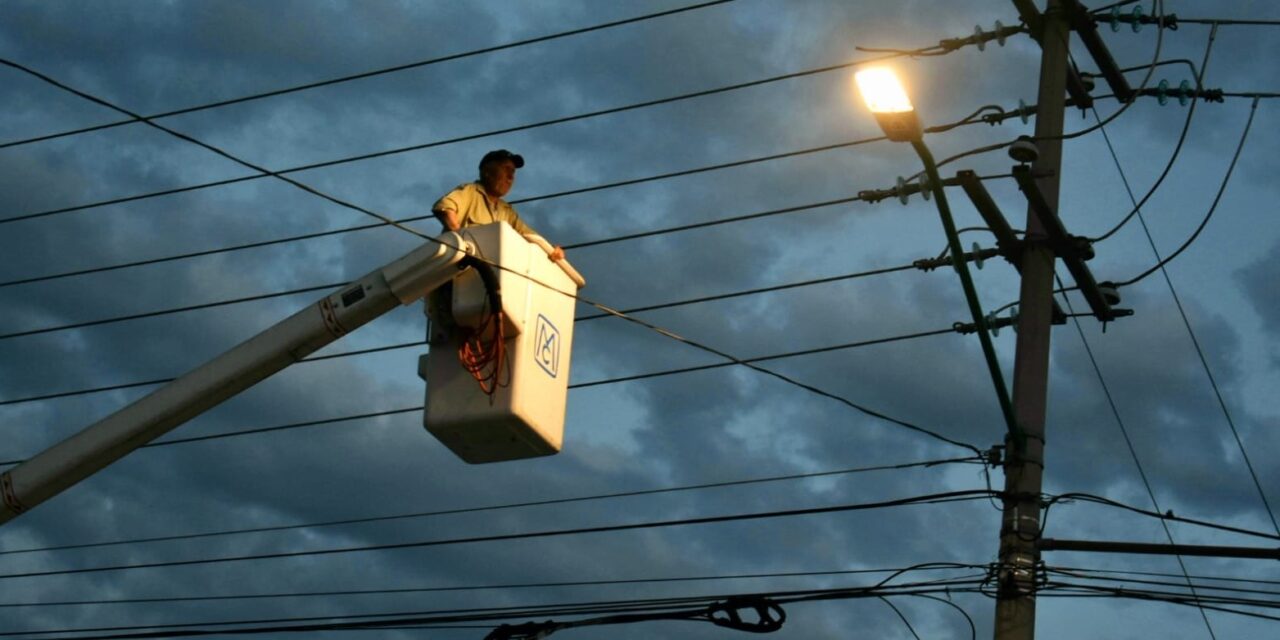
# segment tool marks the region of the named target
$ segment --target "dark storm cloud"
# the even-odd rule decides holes
[[[1266,326],[1273,327],[1280,323],[1280,301],[1275,284],[1277,277],[1277,264],[1280,264],[1280,244],[1277,244],[1257,261],[1237,271],[1238,282],[1246,291],[1256,313]]]
[[[720,370],[571,392],[570,445],[556,458],[477,467],[463,464],[423,433],[414,415],[141,451],[6,528],[5,545],[24,546],[472,506],[943,457],[964,453],[748,370]],[[793,4],[746,1],[677,17],[171,120],[171,125],[274,168],[443,139],[844,61],[858,56],[852,46],[921,46],[1014,16],[1008,3]],[[162,110],[419,59],[662,8],[592,3],[460,5],[191,3],[144,13],[107,5],[18,4],[0,35],[0,51],[135,110]],[[995,554],[996,510],[976,503],[791,520],[400,552],[28,581],[29,598],[497,583],[892,566],[934,560],[985,562]],[[421,215],[442,191],[474,177],[476,159],[489,148],[511,147],[529,159],[512,199],[879,134],[851,95],[846,71],[311,172],[299,179],[393,216]],[[585,295],[621,308],[892,265],[935,254],[941,245],[933,204],[850,205],[570,252],[591,283]],[[854,502],[984,486],[976,466],[919,470],[380,524],[7,559],[9,570],[366,544]],[[1140,314],[1090,337],[1165,506],[1258,525],[1259,510],[1169,305],[1144,290],[1125,298]],[[366,223],[368,219],[267,179],[236,186],[8,225],[0,234],[6,279]],[[354,278],[419,243],[402,232],[379,230],[216,257],[0,290],[6,332]],[[520,205],[524,217],[555,242],[567,243],[852,195],[916,170],[908,150],[882,144]],[[666,328],[742,357],[940,328],[969,319],[951,271],[901,274],[643,314]],[[313,298],[308,296],[0,342],[4,397],[173,375],[251,335]],[[949,335],[767,364],[785,374],[981,447],[999,442],[1004,431],[974,337]],[[0,150],[0,210],[7,216],[247,172],[137,125],[47,145]],[[179,437],[415,405],[423,398],[412,351],[300,365],[176,431]],[[40,610],[4,627],[27,628],[477,606],[746,590],[746,582],[704,585],[442,594],[356,600]],[[1143,500],[1071,327],[1056,329],[1051,424],[1051,485]],[[933,123],[961,117],[980,104],[1032,101],[1037,47],[1019,37],[1007,46],[903,64],[919,81],[919,108]],[[574,382],[718,360],[621,320],[597,320],[577,326]],[[137,397],[125,392],[5,408],[6,424],[34,426],[10,442],[21,456]],[[117,117],[14,75],[6,140]],[[1251,371],[1246,355],[1257,339],[1201,301],[1191,311],[1233,407]],[[901,623],[879,602],[793,609],[788,634],[901,633]],[[340,349],[420,339],[423,319],[415,306],[373,324]],[[1146,109],[1117,123],[1137,150],[1179,124],[1180,111]],[[935,137],[939,156],[1011,136],[1019,129],[978,126]],[[920,629],[947,636],[967,627],[942,606],[903,604]],[[1266,45],[1224,40],[1213,68],[1260,87],[1241,60]],[[1011,269],[1002,263],[977,275],[989,309],[1017,290]],[[1256,461],[1277,455],[1265,421],[1244,409],[1238,417]],[[1125,207],[1100,189],[1072,203],[1100,228]],[[1271,317],[1262,260],[1239,277],[1262,318]],[[1107,37],[1135,65],[1150,55],[1151,37]],[[1204,105],[1195,131],[1211,138],[1239,130]],[[1112,169],[1091,155],[1068,166],[1085,183]],[[1023,214],[1011,185],[990,186],[1016,225]],[[1055,515],[1054,532],[1093,531],[1090,518]],[[959,596],[987,632],[989,601]],[[975,158],[974,168],[1007,171],[1007,157]],[[726,637],[727,631],[681,626],[681,637]],[[649,637],[662,626],[637,625],[611,637]],[[978,220],[958,196],[953,203],[963,226]],[[1107,249],[1104,259],[1129,266],[1129,252]],[[1202,154],[1188,153],[1189,173],[1203,173]],[[1274,496],[1277,476],[1264,468],[1263,483]]]

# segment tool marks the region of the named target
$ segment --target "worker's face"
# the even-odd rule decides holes
[[[513,161],[508,159],[489,162],[481,170],[481,182],[486,191],[491,195],[498,197],[504,197],[511,189],[514,183],[516,168]]]

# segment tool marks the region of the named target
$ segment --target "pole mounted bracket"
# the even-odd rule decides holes
[[[1096,24],[1086,8],[1077,0],[1062,0],[1062,5],[1066,12],[1071,29],[1075,31],[1086,47],[1102,75],[1119,101],[1123,103],[1128,102],[1134,97],[1134,92],[1098,32]]]
[[[1021,257],[1025,245],[1023,240],[1019,238],[975,172],[971,170],[962,170],[957,173],[955,178],[995,237],[999,254],[1021,273]],[[1066,315],[1056,300],[1053,300],[1052,323],[1056,325],[1066,324]],[[1026,171],[1031,172],[1030,167],[1023,167]]]
[[[1039,219],[1045,234],[1044,241],[1063,261],[1089,305],[1094,315],[1099,321],[1108,322],[1120,317],[1102,291],[1085,261],[1092,256],[1092,249],[1082,249],[1080,237],[1068,234],[1062,222],[1040,188],[1030,168],[1024,165],[1013,167],[1013,176],[1020,189],[1026,197],[1033,213]]]
[[[1044,27],[1044,16],[1037,8],[1033,0],[1013,0],[1013,4],[1019,13],[1020,18],[1027,27],[1032,38],[1043,47]],[[1067,63],[1067,91],[1076,106],[1082,109],[1093,107],[1093,98],[1090,94],[1090,87],[1071,65]]]

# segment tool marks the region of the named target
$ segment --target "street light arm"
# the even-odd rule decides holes
[[[1009,433],[1015,445],[1021,447],[1024,441],[1023,434],[1017,423],[1010,398],[989,333],[989,328],[966,263],[963,258],[964,254],[934,157],[921,136],[910,141],[925,166],[930,188],[935,196],[938,210],[947,239],[953,264],[961,281],[966,300],[970,309],[992,380]]]

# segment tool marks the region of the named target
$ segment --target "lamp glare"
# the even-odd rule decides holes
[[[913,107],[901,83],[893,72],[886,68],[871,68],[855,73],[855,80],[859,90],[870,111],[874,113],[901,113],[913,111]]]

